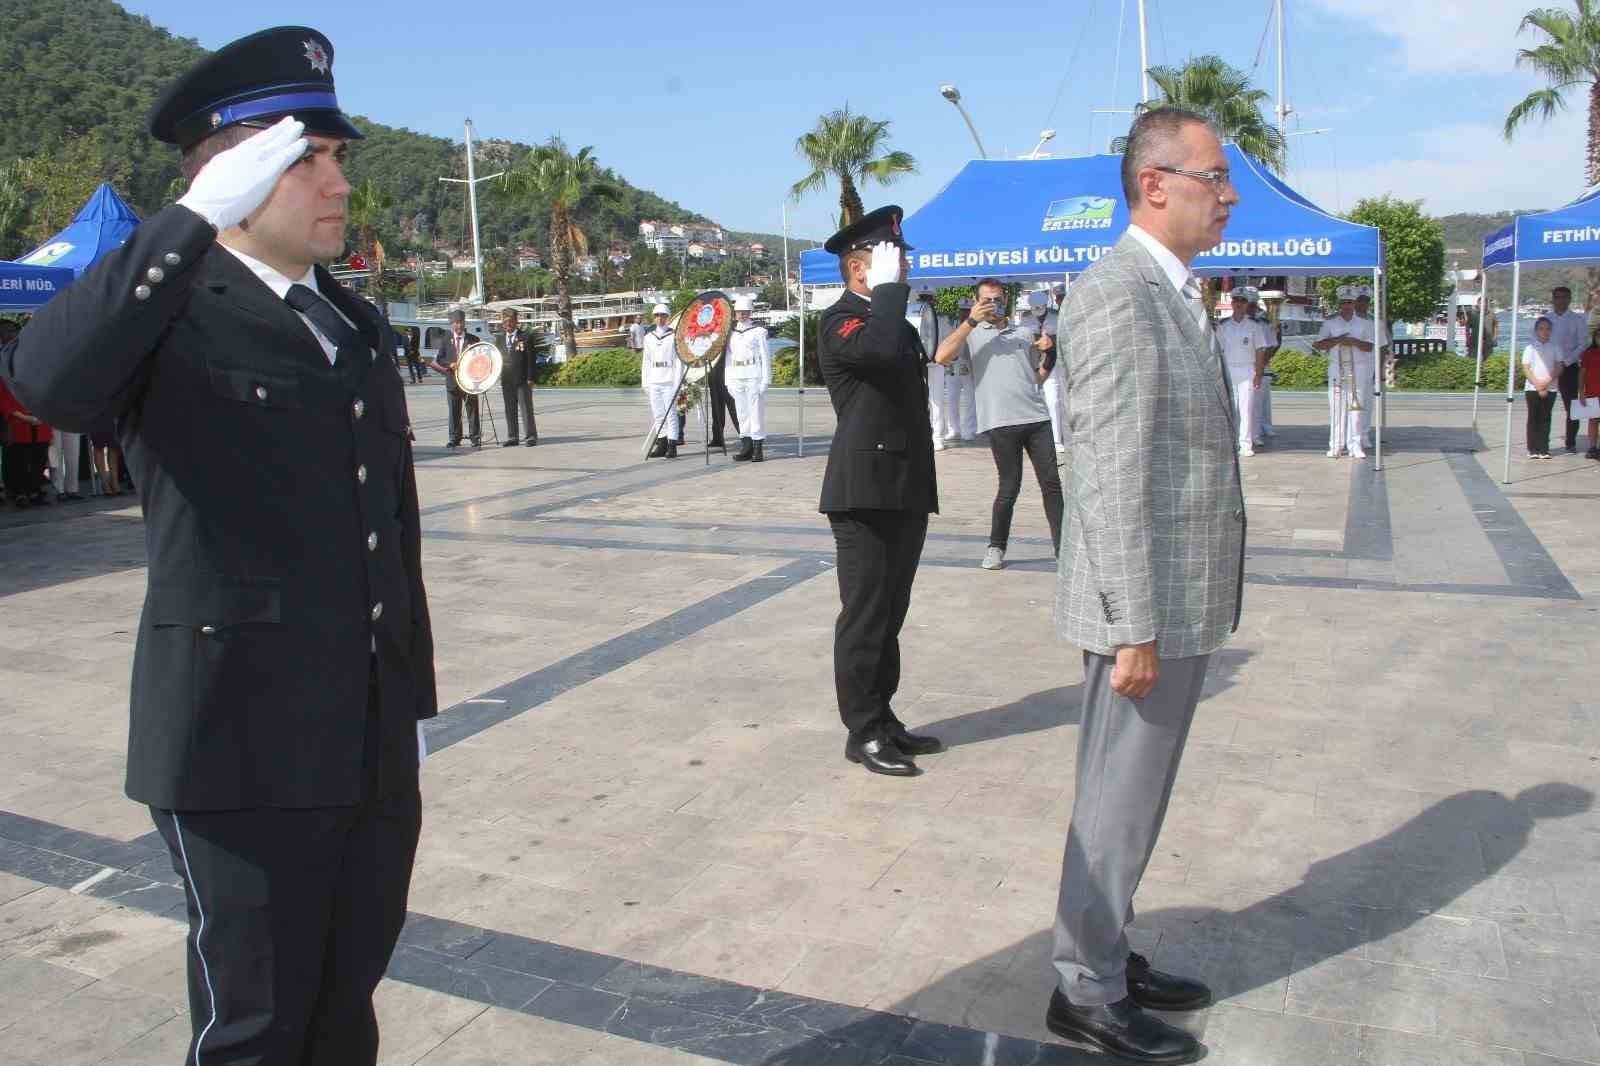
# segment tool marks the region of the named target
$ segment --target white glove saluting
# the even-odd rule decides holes
[[[899,247],[892,242],[884,241],[879,243],[872,248],[866,281],[869,288],[874,288],[883,284],[898,283],[901,279],[901,253]]]
[[[202,169],[178,203],[203,217],[220,232],[238,224],[266,202],[281,175],[304,155],[309,143],[303,136],[304,124],[289,116],[262,132],[214,157]]]

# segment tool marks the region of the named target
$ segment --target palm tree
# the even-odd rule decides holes
[[[1216,55],[1200,55],[1192,58],[1181,67],[1155,66],[1147,72],[1162,94],[1160,100],[1139,104],[1140,111],[1177,107],[1197,112],[1210,120],[1224,142],[1231,142],[1275,172],[1282,174],[1286,159],[1284,132],[1267,120],[1261,108],[1268,98],[1266,91],[1251,87],[1248,74],[1233,67]],[[1123,152],[1126,147],[1126,136],[1113,141],[1112,152]]]
[[[1532,28],[1549,39],[1530,49],[1518,49],[1516,65],[1533,69],[1547,80],[1548,86],[1531,92],[1506,115],[1503,133],[1508,142],[1522,125],[1535,116],[1546,121],[1566,107],[1568,90],[1583,88],[1587,91],[1588,116],[1585,184],[1592,185],[1600,180],[1600,11],[1591,0],[1574,0],[1574,12],[1544,7],[1527,12],[1519,24],[1519,33]]]
[[[507,174],[504,188],[537,209],[548,207],[550,214],[549,238],[550,268],[555,282],[561,336],[568,358],[576,356],[575,330],[571,309],[571,277],[576,258],[587,254],[589,243],[575,217],[576,210],[586,202],[614,197],[618,190],[601,170],[589,145],[574,153],[570,152],[560,136],[553,136],[548,142],[531,150],[523,161]]]
[[[393,196],[373,179],[369,178],[352,188],[347,201],[347,219],[356,232],[355,247],[367,258],[369,274],[369,294],[374,297],[383,313],[387,315],[387,302],[382,283],[382,253],[377,237],[378,226],[394,205]]]
[[[797,139],[796,152],[811,165],[812,171],[792,187],[791,196],[795,199],[824,186],[830,176],[838,182],[841,212],[840,223],[843,227],[859,220],[865,212],[856,186],[871,181],[887,185],[901,175],[916,172],[915,159],[904,151],[892,151],[878,156],[888,138],[889,122],[875,120],[851,113],[847,106],[820,117],[814,129]]]

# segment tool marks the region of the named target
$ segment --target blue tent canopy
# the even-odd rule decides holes
[[[73,280],[75,275],[70,269],[25,265],[0,260],[0,311],[32,310],[42,305]]]
[[[1120,183],[1121,155],[1099,155],[1063,159],[971,160],[930,202],[904,220],[903,229],[912,246],[910,279],[954,286],[988,275],[1011,281],[1047,280],[1081,272],[1116,243],[1129,223]],[[1323,274],[1367,272],[1383,263],[1379,230],[1340,219],[1316,207],[1232,144],[1225,148],[1239,196],[1222,243],[1194,261],[1197,274]],[[807,285],[839,284],[837,258],[815,248],[801,254],[801,282]]]
[[[141,220],[107,182],[103,183],[83,206],[70,224],[52,238],[16,261],[26,265],[68,268],[75,277],[80,274],[104,254],[122,245]]]
[[[1522,216],[1484,237],[1482,262],[1485,269],[1508,267],[1516,263],[1539,266],[1600,260],[1600,186],[1596,186],[1568,204],[1550,211]]]

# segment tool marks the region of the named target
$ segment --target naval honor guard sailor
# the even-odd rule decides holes
[[[346,144],[363,136],[340,110],[332,79],[333,47],[320,31],[291,25],[255,33],[206,56],[162,92],[148,119],[152,136],[180,148],[188,190],[43,306],[0,366],[20,399],[51,424],[88,431],[113,414],[144,511],[149,580],[133,660],[126,794],[149,807],[187,901],[188,1063],[375,1063],[379,1032],[372,999],[401,931],[421,821],[419,721],[436,713],[433,643],[421,568],[419,513],[407,410],[391,329],[372,306],[343,289],[321,265],[343,253],[347,222]]]
[[[735,300],[736,325],[730,334],[724,359],[727,363],[725,378],[735,404],[736,423],[741,433],[741,448],[733,457],[734,461],[764,462],[766,392],[771,383],[771,356],[767,330],[751,320],[754,298],[745,294]]]
[[[1329,458],[1337,458],[1344,454],[1363,460],[1366,456],[1361,440],[1360,357],[1374,349],[1372,322],[1355,314],[1356,286],[1344,285],[1338,288],[1339,312],[1324,322],[1312,347],[1328,356],[1328,392],[1330,417]]]
[[[670,309],[664,302],[653,306],[654,328],[646,333],[643,340],[641,379],[650,406],[652,425],[659,425],[664,414],[666,420],[649,455],[650,458],[676,458],[680,426],[680,417],[674,399],[683,371],[683,366],[676,354],[675,330],[669,325]]]

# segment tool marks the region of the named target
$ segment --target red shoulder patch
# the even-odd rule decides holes
[[[847,339],[865,326],[865,319],[858,317],[850,317],[841,322],[836,331],[837,335],[842,339]]]

